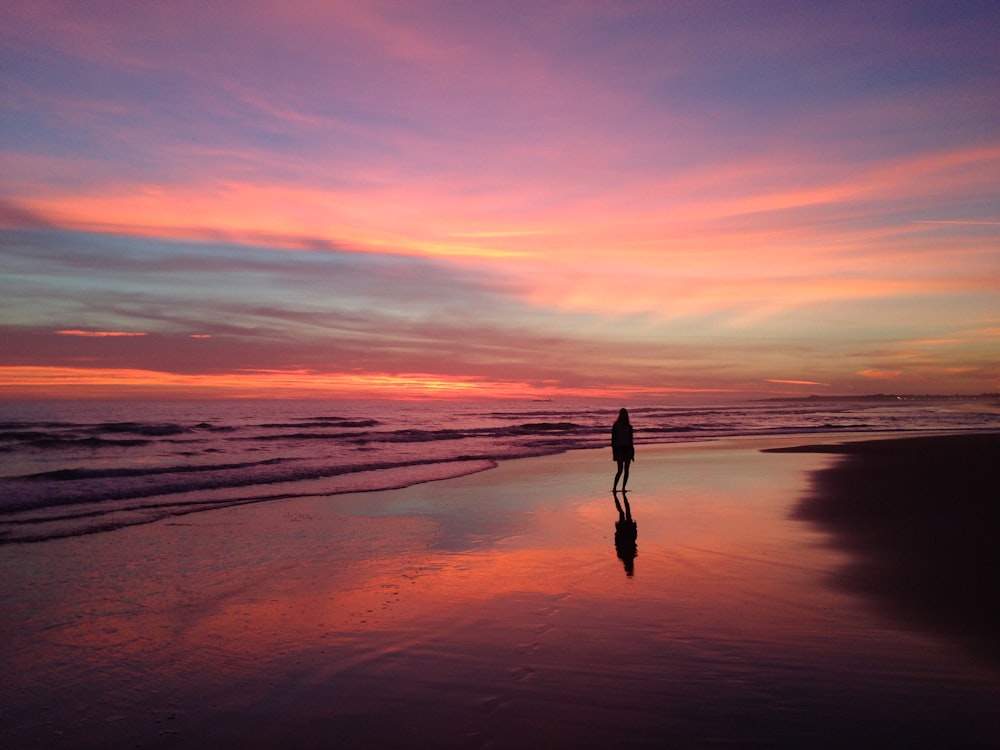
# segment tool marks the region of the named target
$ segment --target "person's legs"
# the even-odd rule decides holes
[[[623,471],[622,490],[624,491],[628,482],[630,461],[625,461],[620,463],[619,473],[622,473],[622,463],[623,465]],[[616,478],[616,485],[617,483],[617,476]]]
[[[617,472],[614,478],[613,489],[617,489],[618,482],[624,470],[626,471],[627,463],[623,461],[617,461]],[[627,480],[627,472],[626,474],[626,482]]]

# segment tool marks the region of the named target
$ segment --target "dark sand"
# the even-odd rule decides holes
[[[628,503],[636,529],[624,526],[609,489],[614,469],[607,450],[507,462],[494,471],[392,491],[280,502],[210,512],[89,537],[0,547],[0,748],[687,748],[1000,747],[1000,671],[988,655],[995,554],[972,543],[998,534],[988,492],[996,485],[996,436],[840,446],[835,452],[762,453],[763,448],[793,447],[800,439],[734,440],[639,448]]]
[[[836,574],[837,584],[864,595],[901,621],[947,636],[976,651],[1000,668],[1000,434],[972,434],[858,442],[785,449],[841,454],[839,462],[815,474],[813,492],[796,507],[795,516],[815,523],[832,534],[834,543],[851,552],[851,562]]]

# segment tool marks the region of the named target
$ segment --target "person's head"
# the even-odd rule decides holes
[[[621,408],[618,417],[618,421],[624,423],[629,423],[629,416],[626,408]]]

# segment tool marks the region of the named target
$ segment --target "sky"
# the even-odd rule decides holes
[[[368,2],[269,0],[174,2],[13,0],[4,4],[0,26],[0,398],[121,396],[192,397],[596,397],[640,401],[882,393],[973,394],[1000,392],[1000,4],[993,2],[640,1]]]

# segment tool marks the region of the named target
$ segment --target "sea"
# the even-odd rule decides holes
[[[0,401],[0,544],[29,543],[102,532],[196,512],[292,498],[390,489],[487,470],[501,461],[609,446],[610,429],[620,405],[581,401],[315,401],[234,399],[206,401]],[[736,404],[638,406],[630,409],[639,458],[643,445],[742,436],[956,432],[1000,430],[1000,396],[966,398],[881,396],[862,398],[770,400]]]

